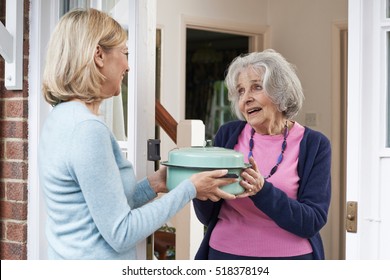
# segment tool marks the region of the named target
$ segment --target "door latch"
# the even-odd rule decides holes
[[[160,142],[162,142],[158,139],[148,139],[147,142],[147,157],[148,161],[157,161],[161,159],[160,152]]]
[[[346,228],[347,232],[356,233],[357,231],[357,202],[355,201],[348,201],[346,205],[347,209],[346,210]]]

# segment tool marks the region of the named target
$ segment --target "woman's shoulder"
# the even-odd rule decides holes
[[[214,145],[216,146],[220,146],[232,148],[237,141],[238,135],[239,135],[246,124],[246,122],[237,120],[233,121],[231,121],[221,125],[217,133],[214,138]]]
[[[317,148],[326,150],[330,150],[331,148],[331,144],[329,138],[323,133],[317,130],[315,130],[306,126],[304,126],[304,135],[302,140],[302,144],[308,148],[312,147],[313,148],[317,149]]]
[[[80,124],[87,121],[90,121],[98,123],[100,125],[106,126],[102,118],[94,114],[83,104],[79,102],[75,102],[69,101],[71,102],[65,102],[58,105],[54,108],[56,109],[66,116],[76,124]]]
[[[83,138],[88,135],[94,135],[91,137],[95,137],[99,135],[105,135],[110,136],[110,130],[102,119],[98,116],[94,114],[84,105],[79,102],[66,102],[58,104],[54,107],[52,119],[59,123],[64,129],[65,127],[72,136],[70,137],[76,137],[80,134]]]
[[[304,137],[308,138],[306,139],[321,141],[329,142],[329,140],[327,136],[323,133],[317,130],[312,129],[306,126],[304,126]]]
[[[246,122],[244,121],[238,120],[234,120],[223,124],[220,126],[219,131],[234,131],[238,128],[242,128],[241,129],[246,125]]]

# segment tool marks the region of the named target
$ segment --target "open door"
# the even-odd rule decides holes
[[[389,83],[390,53],[390,1],[386,0],[376,1],[354,0],[349,2],[349,46],[348,113],[347,171],[346,259],[390,259],[390,205],[389,201],[390,195],[390,108],[389,103],[390,97]]]

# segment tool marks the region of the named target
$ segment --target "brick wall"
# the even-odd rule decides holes
[[[8,91],[4,85],[4,60],[0,55],[0,126],[1,130],[0,139],[0,219],[1,236],[0,247],[0,259],[11,259],[16,260],[27,259],[27,205],[28,153],[28,82],[29,28],[29,0],[24,0],[24,28],[23,53],[24,57],[23,66],[23,73],[24,79],[23,86],[23,90],[17,91]],[[6,0],[0,0],[0,20],[5,26],[5,6]]]

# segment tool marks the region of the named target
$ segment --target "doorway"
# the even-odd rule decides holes
[[[328,222],[323,231],[323,236],[325,248],[326,258],[329,259],[341,260],[345,259],[345,253],[346,235],[345,228],[346,206],[346,189],[347,129],[347,109],[348,53],[348,26],[346,22],[341,22],[333,25],[332,64],[333,64],[332,75],[333,77],[332,88],[332,128],[332,166],[332,198],[329,213]]]
[[[249,36],[190,28],[186,28],[186,47],[185,106],[185,119],[201,119],[205,125],[206,139],[212,139],[216,133],[219,126],[224,123],[235,118],[231,113],[230,106],[227,96],[227,90],[224,84],[225,73],[232,60],[239,55],[249,51]]]

